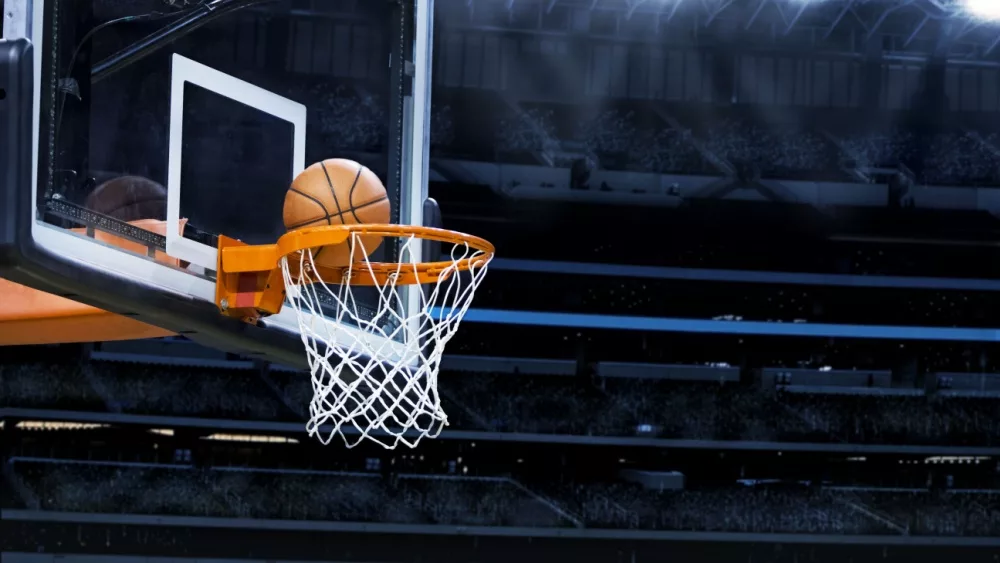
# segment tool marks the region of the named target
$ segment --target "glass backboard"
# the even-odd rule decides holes
[[[430,36],[430,8],[383,1],[205,1],[21,0],[15,4],[29,17],[9,27],[31,40],[34,104],[31,221],[32,244],[62,266],[62,275],[44,274],[56,294],[71,295],[100,308],[131,315],[218,346],[287,362],[302,353],[294,313],[287,308],[266,320],[261,331],[220,320],[214,302],[218,235],[254,244],[274,242],[284,231],[282,205],[291,180],[309,164],[331,158],[351,159],[371,169],[384,183],[391,205],[391,223],[422,224],[426,187],[425,127],[429,94],[429,40],[417,43],[413,38]],[[372,258],[381,261],[399,261],[398,245],[388,239]]]

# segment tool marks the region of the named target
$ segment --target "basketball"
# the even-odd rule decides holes
[[[325,225],[384,224],[390,222],[390,203],[384,185],[370,169],[354,161],[343,159],[329,159],[310,165],[294,179],[285,197],[283,209],[283,222],[288,231]],[[317,265],[332,267],[344,267],[350,262],[351,248],[355,241],[348,244],[314,250],[313,258]],[[382,236],[359,236],[355,240],[359,242],[368,256],[382,244]],[[361,259],[360,254],[355,254],[355,260]]]
[[[150,219],[164,220],[166,218],[167,190],[161,185],[144,177],[134,176],[122,176],[103,183],[93,190],[86,198],[85,207],[93,211],[127,222]]]

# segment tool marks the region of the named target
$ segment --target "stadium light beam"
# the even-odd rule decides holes
[[[1000,0],[964,0],[963,5],[965,11],[976,18],[992,21],[1000,22]]]

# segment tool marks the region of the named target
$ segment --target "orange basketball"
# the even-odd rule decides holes
[[[287,231],[324,225],[357,224],[384,224],[390,222],[390,203],[384,185],[370,169],[354,161],[343,159],[329,159],[310,165],[294,179],[285,199],[283,209],[283,221]],[[330,267],[342,267],[349,264],[352,243],[313,250],[313,259],[319,265]],[[369,255],[381,245],[382,237],[365,235],[355,238],[361,245],[355,252],[355,261],[363,259],[362,248]]]

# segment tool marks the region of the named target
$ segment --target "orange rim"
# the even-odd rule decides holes
[[[400,268],[400,263],[359,261],[350,266],[339,268],[317,267],[315,273],[307,273],[311,281],[322,281],[326,283],[341,283],[347,274],[352,274],[347,281],[353,285],[382,285],[394,277],[393,283],[401,285],[432,283],[448,272],[464,271],[484,265],[492,259],[496,249],[491,243],[479,237],[449,230],[430,227],[384,224],[357,224],[314,227],[288,232],[271,245],[230,246],[222,250],[221,260],[223,272],[230,273],[271,271],[280,268],[280,260],[287,257],[292,266],[294,254],[307,250],[342,244],[355,234],[402,238],[413,238],[462,246],[466,245],[479,253],[459,260],[424,262]],[[293,275],[299,278],[302,274],[293,270]]]

